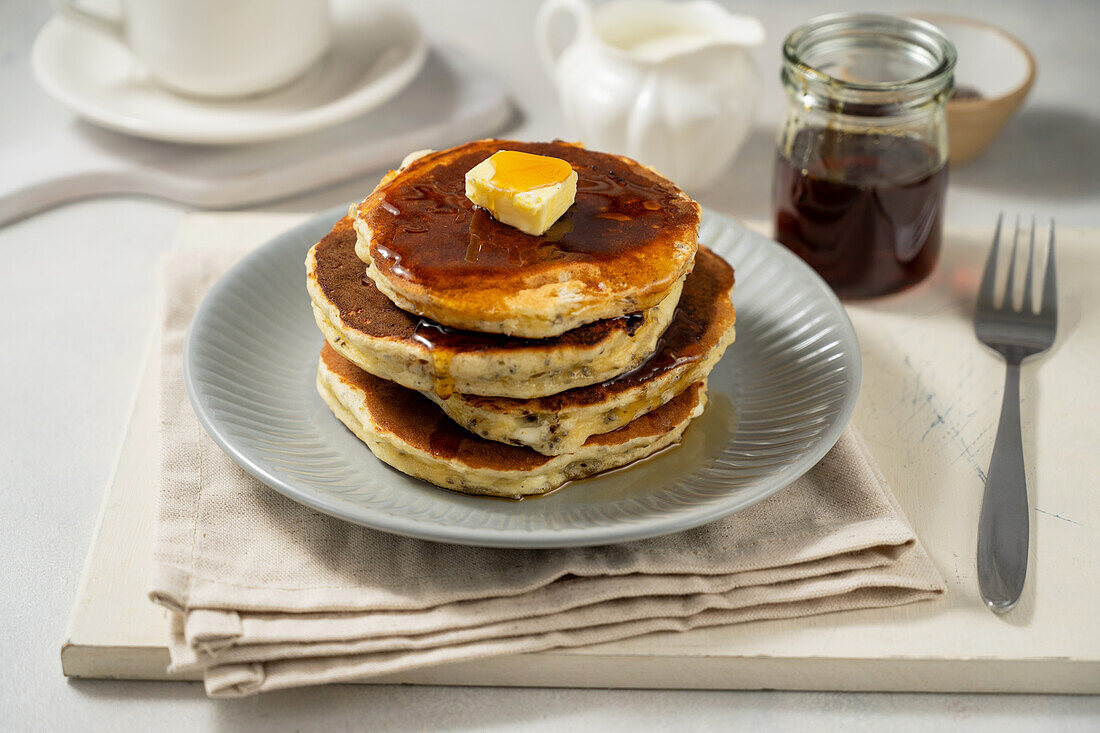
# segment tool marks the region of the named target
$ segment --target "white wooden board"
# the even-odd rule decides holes
[[[370,681],[438,684],[595,687],[1039,692],[1100,693],[1100,633],[1098,629],[1100,492],[1095,455],[1100,436],[1095,416],[1100,412],[1100,287],[1100,229],[1059,231],[1060,332],[1052,353],[1023,369],[1024,446],[1033,514],[1029,578],[1021,603],[1011,614],[998,618],[985,609],[978,596],[974,565],[977,516],[999,409],[1003,370],[999,360],[975,343],[970,325],[971,304],[992,228],[949,231],[942,265],[931,280],[908,293],[849,309],[861,340],[865,379],[855,421],[950,588],[944,599],[904,607],[660,634],[593,647],[463,663]],[[167,680],[167,618],[145,595],[156,476],[156,366],[147,369],[82,579],[61,661],[65,675]],[[247,237],[259,243],[298,221],[298,217],[257,214],[194,214],[185,223],[180,237]]]

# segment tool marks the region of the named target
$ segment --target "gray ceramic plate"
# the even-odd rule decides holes
[[[445,491],[397,472],[379,460],[332,415],[315,390],[315,373],[322,338],[314,322],[305,286],[304,257],[309,249],[347,209],[343,206],[320,215],[267,243],[234,267],[206,296],[192,323],[185,351],[185,379],[192,404],[208,433],[240,465],[267,485],[302,503],[342,519],[394,533],[445,542],[502,547],[552,547],[607,544],[667,534],[704,524],[749,506],[782,489],[816,463],[834,445],[854,409],[862,368],[855,333],[838,300],[816,274],[784,247],[713,213],[705,212],[699,241],[726,258],[736,269],[737,339],[710,377],[707,412],[688,428],[681,445],[639,464],[577,482],[549,496],[516,502],[473,497]]]

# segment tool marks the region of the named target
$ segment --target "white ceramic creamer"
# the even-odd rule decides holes
[[[652,167],[682,187],[696,190],[712,183],[727,167],[750,131],[761,88],[760,75],[747,50],[764,42],[764,29],[756,18],[734,15],[709,0],[675,3],[660,0],[618,0],[593,10],[584,0],[547,0],[540,9],[535,28],[540,51],[557,88],[571,137],[592,148],[626,155]],[[575,36],[563,48],[553,42],[555,26],[561,16],[570,16],[576,24]]]

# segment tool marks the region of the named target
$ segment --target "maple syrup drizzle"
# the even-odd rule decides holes
[[[418,321],[414,330],[413,339],[426,347],[432,369],[433,389],[436,395],[445,400],[449,398],[454,393],[455,381],[450,369],[451,361],[458,349],[441,342],[441,337],[446,327],[423,318]]]
[[[656,376],[685,364],[697,362],[706,354],[703,338],[708,324],[692,318],[684,307],[678,307],[669,326],[659,339],[653,353],[637,368],[610,381],[619,382],[643,383]]]
[[[450,369],[451,362],[456,353],[474,351],[485,346],[485,334],[452,328],[421,317],[416,324],[412,337],[415,341],[426,348],[432,369],[433,383],[433,391],[442,399],[447,399],[455,392],[455,380]],[[621,324],[628,336],[633,337],[646,320],[646,312],[637,312],[607,320],[617,326]],[[517,337],[508,337],[508,344],[518,347],[544,345],[546,340]]]

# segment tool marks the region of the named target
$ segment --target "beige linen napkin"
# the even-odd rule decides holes
[[[172,669],[202,669],[209,695],[233,696],[286,687],[346,681],[444,663],[604,642],[654,632],[909,603],[944,593],[945,585],[901,513],[860,438],[850,429],[821,463],[788,488],[756,506],[709,525],[676,535],[607,547],[552,550],[503,550],[444,545],[395,536],[345,523],[301,506],[257,482],[232,462],[202,430],[183,391],[182,352],[185,330],[204,292],[244,251],[220,243],[174,251],[165,262],[161,362],[161,468],[150,597],[173,611]]]

